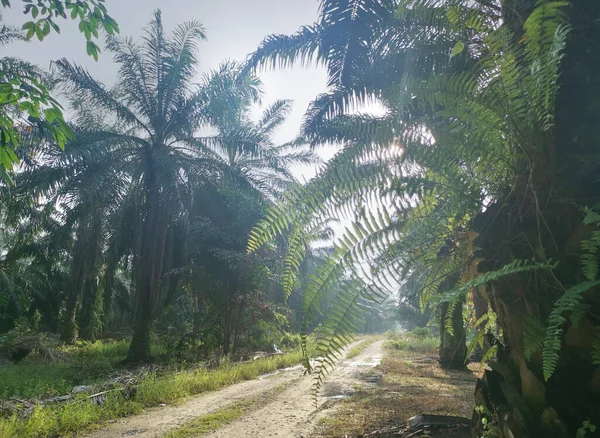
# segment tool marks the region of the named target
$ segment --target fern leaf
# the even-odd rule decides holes
[[[584,282],[574,286],[568,290],[557,300],[551,313],[548,318],[543,351],[543,372],[546,382],[553,375],[557,367],[562,343],[563,327],[566,321],[564,313],[576,311],[583,305],[582,302],[583,295],[587,290],[600,285],[600,280]]]
[[[530,360],[535,354],[543,348],[544,342],[544,330],[537,319],[529,317],[525,317],[523,336],[524,350],[524,355],[526,360]]]

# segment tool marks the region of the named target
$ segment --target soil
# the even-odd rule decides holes
[[[167,406],[145,410],[142,414],[119,420],[85,436],[87,438],[106,438],[127,437],[152,438],[164,436],[168,431],[175,429],[200,416],[208,414],[234,403],[255,398],[282,385],[287,385],[285,389],[250,411],[245,415],[220,429],[201,436],[214,438],[277,437],[296,438],[309,436],[319,419],[332,413],[339,401],[352,394],[359,386],[377,382],[376,374],[372,383],[363,376],[378,365],[382,357],[382,340],[372,344],[351,360],[345,360],[327,377],[315,407],[315,398],[311,391],[313,380],[311,376],[302,377],[303,370],[299,367],[255,380],[239,383],[218,391],[204,394],[176,406]]]

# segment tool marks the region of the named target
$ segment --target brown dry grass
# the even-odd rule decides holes
[[[365,384],[350,398],[343,401],[333,416],[321,420],[319,426],[312,436],[325,438],[340,437],[356,437],[371,431],[393,426],[403,426],[413,415],[424,414],[455,415],[470,418],[474,404],[474,389],[478,365],[471,365],[469,370],[448,372],[441,369],[437,363],[435,351],[417,352],[387,348],[384,359],[374,372],[381,376],[377,385]]]

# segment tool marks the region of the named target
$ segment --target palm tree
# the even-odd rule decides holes
[[[587,225],[595,231],[600,218],[591,208],[599,201],[592,182],[597,159],[592,156],[593,120],[575,123],[567,109],[580,107],[598,87],[590,82],[578,82],[579,66],[590,65],[581,52],[598,46],[598,6],[577,0],[569,12],[573,29],[567,45],[568,24],[561,3],[541,1],[534,9],[523,2],[511,2],[511,22],[490,21],[489,3],[444,2],[402,2],[411,15],[430,25],[425,35],[445,35],[456,30],[448,55],[469,57],[469,69],[435,71],[430,75],[406,75],[384,93],[393,110],[387,142],[381,132],[347,129],[347,144],[316,180],[291,195],[260,224],[249,245],[252,249],[293,227],[307,226],[316,217],[338,216],[347,211],[358,211],[365,199],[372,199],[337,245],[336,251],[308,288],[309,305],[317,311],[325,295],[350,272],[369,281],[368,285],[346,290],[347,299],[331,318],[336,320],[322,354],[331,359],[353,331],[350,316],[361,298],[375,300],[412,272],[426,268],[426,279],[420,295],[423,302],[453,308],[477,289],[488,301],[489,311],[476,322],[481,329],[471,347],[483,339],[486,321],[497,321],[504,335],[494,347],[498,365],[477,385],[477,402],[487,407],[487,420],[496,423],[500,436],[572,436],[586,418],[597,420],[598,394],[588,390],[595,369],[592,358],[597,306],[585,293],[597,285],[597,238],[585,238],[577,232]],[[586,137],[573,136],[575,125]],[[563,341],[569,346],[558,360]],[[321,366],[317,378],[318,384],[324,374]],[[376,267],[365,273],[364,264]],[[578,145],[574,153],[568,139]],[[470,31],[474,38],[460,38]],[[560,261],[558,269],[551,259]]]
[[[302,136],[314,144],[330,141],[343,141],[345,136],[354,135],[361,131],[374,131],[373,119],[355,114],[349,118],[348,113],[355,113],[366,105],[376,103],[391,112],[398,108],[388,100],[390,89],[396,89],[401,86],[401,76],[407,75],[426,78],[433,72],[462,67],[470,60],[464,56],[447,56],[462,39],[457,31],[441,24],[435,12],[431,17],[421,16],[412,8],[401,8],[405,2],[397,0],[322,0],[317,21],[311,25],[301,27],[294,35],[271,35],[265,38],[257,50],[248,57],[246,71],[267,67],[287,67],[296,63],[322,65],[328,70],[328,90],[313,101],[306,112],[302,128]],[[472,3],[480,19],[487,22],[499,19],[499,10],[492,2],[484,0]],[[414,110],[409,114],[396,115],[393,120],[415,118]],[[473,32],[468,32],[461,37],[466,40],[476,37]],[[469,13],[469,8],[463,5],[464,10]],[[423,4],[436,3],[424,0]]]
[[[226,177],[196,188],[193,193],[197,201],[190,212],[191,230],[188,239],[190,263],[190,276],[187,281],[187,292],[197,296],[200,291],[222,310],[223,319],[222,340],[223,354],[228,355],[244,306],[252,294],[264,285],[254,279],[262,266],[275,256],[276,250],[263,251],[260,256],[246,254],[246,244],[249,233],[254,225],[274,200],[280,198],[287,189],[298,185],[292,174],[293,165],[318,163],[318,158],[311,150],[302,150],[300,139],[280,146],[274,142],[273,136],[277,129],[284,121],[291,108],[291,101],[277,101],[265,109],[256,121],[252,119],[252,108],[258,101],[257,97],[242,100],[234,107],[224,111],[218,95],[211,98],[211,109],[208,121],[214,134],[201,140],[207,147],[206,152],[225,170]],[[206,89],[214,89],[216,83],[240,81],[242,66],[232,63],[226,63],[203,79]],[[210,289],[208,283],[221,285],[211,294],[206,294]]]
[[[214,110],[210,103],[212,96],[222,93],[220,102],[222,111],[241,100],[257,95],[257,87],[251,78],[233,84],[225,90],[215,85],[214,89],[192,85],[197,63],[196,52],[198,42],[205,38],[202,26],[196,21],[178,25],[169,39],[164,33],[160,11],[156,11],[139,44],[128,38],[112,37],[108,39],[107,47],[120,67],[117,82],[111,91],[107,89],[82,68],[65,60],[57,61],[56,66],[65,90],[77,95],[109,114],[118,129],[94,130],[79,134],[75,142],[91,146],[101,144],[109,151],[108,160],[94,178],[86,181],[100,189],[105,183],[112,184],[116,182],[125,186],[117,200],[135,199],[136,216],[133,223],[134,241],[133,261],[135,293],[135,312],[129,360],[136,361],[148,359],[150,352],[150,325],[164,303],[165,291],[161,280],[172,264],[174,231],[175,224],[185,218],[190,182],[204,178],[211,178],[220,170],[218,162],[205,154],[202,141],[196,137],[198,128],[208,121],[207,112]]]
[[[318,23],[302,28],[293,36],[274,35],[267,37],[249,58],[247,65],[248,70],[267,65],[285,66],[296,62],[325,64],[329,75],[329,92],[315,98],[306,113],[302,133],[312,144],[340,142],[347,146],[338,159],[353,167],[355,158],[371,154],[372,141],[378,144],[378,158],[383,160],[376,165],[380,168],[396,165],[385,161],[389,143],[398,141],[407,128],[406,121],[415,126],[431,113],[428,107],[413,108],[407,111],[393,101],[399,90],[405,88],[402,78],[407,76],[425,79],[437,71],[448,71],[462,68],[471,60],[452,49],[465,37],[477,41],[477,34],[473,32],[466,34],[442,25],[438,19],[430,23],[427,15],[419,16],[423,9],[405,8],[399,13],[402,3],[395,0],[356,0],[349,2],[324,0],[321,5]],[[388,112],[384,117],[377,117],[351,113],[362,105],[374,101],[382,104]],[[487,4],[481,12],[464,7],[465,16],[475,16],[484,22],[489,22],[497,17],[497,11]],[[458,325],[462,319],[458,310],[455,314]],[[437,16],[443,13],[438,10],[431,14]],[[378,189],[377,181],[371,188]],[[452,354],[452,349],[441,349]],[[386,168],[385,173],[393,178]]]

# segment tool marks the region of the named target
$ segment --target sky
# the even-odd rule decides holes
[[[319,0],[106,0],[107,11],[119,24],[121,35],[137,37],[143,28],[151,19],[154,10],[161,8],[164,26],[167,31],[179,23],[191,20],[198,20],[203,24],[207,35],[207,41],[201,43],[198,56],[200,61],[199,70],[200,74],[216,68],[225,59],[243,60],[247,55],[255,50],[264,37],[270,34],[292,34],[301,26],[313,23],[317,17]],[[16,56],[48,69],[52,61],[62,58],[66,58],[87,68],[94,77],[107,85],[111,85],[116,77],[117,69],[109,53],[102,53],[98,62],[86,55],[85,40],[74,21],[60,21],[61,35],[53,33],[41,42],[36,40],[26,43],[14,43],[2,48],[2,56]],[[293,139],[298,132],[303,114],[310,101],[325,90],[326,76],[324,69],[315,67],[303,68],[299,66],[290,69],[259,72],[265,88],[263,104],[267,105],[279,99],[292,99],[294,103],[292,114],[276,135],[276,141],[283,142]],[[22,13],[21,0],[12,0],[12,9],[4,10],[3,23],[20,27],[28,18]],[[308,178],[314,174],[314,169],[302,168],[295,172],[300,179]],[[331,155],[331,151],[324,151],[325,158]]]

